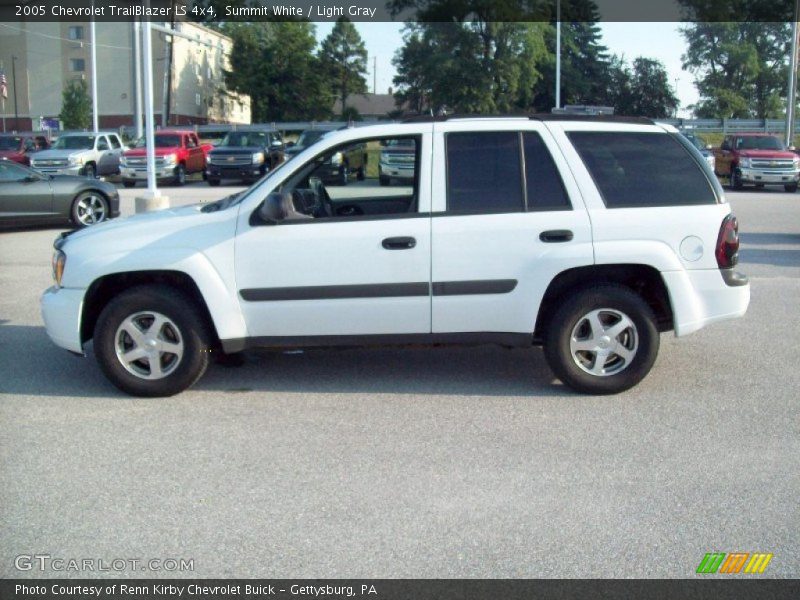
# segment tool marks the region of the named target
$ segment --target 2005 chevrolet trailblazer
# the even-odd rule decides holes
[[[103,372],[122,390],[140,396],[172,395],[193,384],[206,370],[211,350],[232,353],[254,346],[291,347],[421,343],[497,343],[510,346],[542,345],[554,374],[576,391],[612,394],[632,387],[646,375],[656,359],[661,331],[683,336],[713,322],[743,315],[750,299],[748,279],[737,271],[738,224],[703,156],[673,129],[637,120],[544,116],[528,118],[448,118],[347,129],[329,134],[244,192],[212,203],[151,213],[111,222],[57,239],[53,262],[55,284],[42,295],[42,310],[48,333],[57,345],[80,354],[90,339]],[[317,175],[331,157],[357,144],[372,149],[413,141],[414,178],[404,185],[382,186],[375,176],[346,186],[325,185]]]

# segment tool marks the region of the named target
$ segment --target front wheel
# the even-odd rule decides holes
[[[90,163],[84,166],[84,176],[90,179],[95,179],[96,177],[96,168],[94,164]]]
[[[791,184],[785,184],[784,187],[785,191],[790,193],[794,193],[797,191],[798,187],[798,183],[793,183]]]
[[[210,186],[215,187],[220,185],[220,179],[211,178],[207,178],[207,182]]]
[[[166,286],[139,286],[130,289],[113,298],[101,312],[94,329],[94,351],[101,370],[114,385],[123,391],[134,396],[153,397],[171,396],[193,385],[204,374],[209,362],[211,336],[206,322],[194,303],[177,290]]]
[[[621,392],[638,384],[652,368],[658,353],[659,335],[652,310],[641,297],[628,288],[614,285],[600,285],[577,292],[553,314],[545,334],[545,356],[552,370],[561,381],[577,391],[590,394],[612,394]]]
[[[730,184],[731,188],[738,191],[743,189],[743,183],[741,179],[741,173],[736,169],[732,169],[730,175]]]
[[[74,224],[79,227],[85,227],[105,221],[108,217],[108,204],[105,198],[98,192],[92,191],[88,191],[80,194],[74,199],[71,210],[71,217]]]
[[[128,188],[132,188],[136,186],[136,181],[134,180],[123,179],[122,182],[124,187]]]
[[[180,164],[175,168],[175,173],[173,183],[177,186],[183,186],[186,182],[186,171],[184,165]]]

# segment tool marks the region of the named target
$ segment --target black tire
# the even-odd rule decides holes
[[[381,186],[388,186],[390,183],[390,178],[381,174],[379,177],[379,182]]]
[[[357,176],[357,181],[361,181],[365,180],[365,170],[363,166],[362,166],[358,169],[356,177]]]
[[[100,368],[109,380],[122,391],[135,396],[148,397],[164,397],[176,394],[192,386],[204,373],[209,363],[212,336],[208,325],[201,312],[191,300],[175,288],[161,285],[142,285],[126,290],[109,301],[99,316],[94,329],[94,352]],[[146,379],[129,371],[117,355],[117,332],[122,323],[130,316],[151,311],[159,313],[171,321],[168,332],[174,332],[170,325],[175,325],[177,332],[173,337],[184,344],[182,357],[171,367],[167,362],[169,355],[164,360],[165,368],[173,370],[159,379]],[[149,365],[149,359],[145,362],[139,365]]]
[[[660,342],[653,312],[647,303],[637,294],[627,287],[609,284],[600,284],[575,291],[552,315],[545,331],[544,351],[548,364],[559,379],[574,390],[589,394],[614,394],[627,390],[640,382],[651,369],[657,356]],[[636,349],[629,363],[612,352],[602,364],[613,364],[615,360],[622,367],[616,373],[605,375],[591,374],[578,365],[578,358],[574,358],[570,347],[573,330],[580,325],[586,315],[598,309],[611,309],[628,317],[635,327],[635,336],[629,333],[623,334],[637,341]]]
[[[338,185],[342,186],[346,186],[348,183],[348,171],[346,166],[341,166],[338,179]]]
[[[220,179],[215,179],[209,178],[208,177],[207,182],[210,186],[215,187],[220,185],[221,181]]]
[[[738,168],[731,169],[730,180],[730,187],[735,190],[743,190],[743,184],[741,178],[741,174],[739,173]]]
[[[173,182],[174,185],[179,187],[184,185],[186,182],[186,174],[185,167],[182,163],[176,166],[175,171]]]
[[[784,187],[785,191],[790,193],[794,193],[796,192],[798,188],[798,184],[797,183],[794,183],[790,184],[785,184]]]
[[[96,179],[96,166],[92,163],[88,163],[90,164],[85,165],[83,170],[84,176],[90,179]]]
[[[87,190],[77,195],[73,201],[71,206],[70,213],[71,221],[76,227],[83,228],[105,221],[109,218],[109,206],[108,199],[100,192],[93,190]]]
[[[135,180],[131,180],[123,179],[122,182],[123,186],[127,188],[131,188],[135,187],[136,183],[136,181]]]

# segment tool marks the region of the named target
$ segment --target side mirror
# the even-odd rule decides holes
[[[284,207],[283,194],[279,192],[272,192],[267,197],[259,209],[259,215],[266,223],[274,225],[279,223],[285,219],[286,215],[286,211]]]

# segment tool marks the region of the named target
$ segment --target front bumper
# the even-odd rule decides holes
[[[261,165],[254,164],[248,165],[222,166],[209,164],[206,169],[206,177],[213,179],[242,179],[249,180],[259,178],[265,174]]]
[[[33,169],[41,173],[48,175],[58,175],[79,176],[83,176],[83,165],[75,165],[73,166],[58,167],[40,166],[32,166]]]
[[[141,180],[143,181],[147,179],[147,169],[145,168],[120,167],[120,174],[123,179],[132,180]],[[175,165],[159,167],[156,168],[156,179],[170,179],[175,177]]]
[[[49,288],[42,294],[40,302],[42,315],[47,333],[50,338],[57,346],[79,354],[83,354],[80,331],[80,323],[85,289],[58,288],[54,286]]]
[[[661,272],[669,293],[673,314],[675,336],[687,335],[715,322],[737,318],[744,315],[748,307],[750,299],[750,285],[741,275],[733,281],[728,281],[730,274],[724,274],[718,269]]]
[[[409,166],[402,165],[390,164],[381,162],[379,166],[379,171],[381,176],[399,179],[413,180],[415,170],[413,165],[407,165]]]
[[[789,184],[798,182],[800,178],[800,170],[776,170],[764,169],[740,168],[741,178],[742,182],[753,183],[776,184]]]

